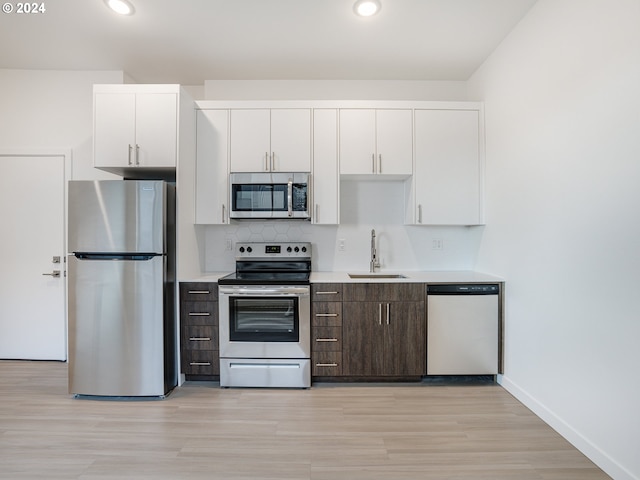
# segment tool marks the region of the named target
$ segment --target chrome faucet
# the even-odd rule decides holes
[[[375,272],[376,267],[380,268],[380,264],[377,258],[377,254],[375,242],[376,236],[375,229],[371,229],[371,250],[370,271],[371,273]]]

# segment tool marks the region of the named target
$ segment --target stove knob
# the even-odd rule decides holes
[[[244,253],[245,249],[245,248],[241,246],[239,249],[240,253]]]
[[[304,245],[301,249],[303,253],[307,251],[306,247]]]
[[[252,247],[248,246],[250,247],[247,247],[247,252],[250,253],[252,252]]]
[[[288,246],[286,250],[287,250],[288,253],[291,253],[292,251],[292,247]]]
[[[294,249],[295,252],[298,253],[300,249],[299,248],[297,245]]]

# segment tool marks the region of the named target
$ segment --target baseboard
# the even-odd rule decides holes
[[[617,480],[640,480],[640,479],[614,460],[600,448],[594,444],[541,403],[531,396],[528,392],[512,381],[506,375],[498,375],[497,381],[500,385],[574,446],[606,473],[613,478]]]

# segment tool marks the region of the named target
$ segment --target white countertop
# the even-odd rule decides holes
[[[373,282],[378,283],[476,283],[501,282],[505,280],[501,277],[474,271],[378,271],[377,274],[401,274],[407,278],[350,278],[348,274],[350,273],[367,275],[368,271],[334,272],[315,272],[311,272],[310,283],[369,283]],[[217,282],[219,278],[231,272],[227,271],[225,272],[210,272],[202,276],[190,279],[181,279],[180,282]]]
[[[311,283],[369,283],[373,282],[380,283],[472,283],[501,282],[505,280],[496,276],[473,271],[377,271],[376,274],[388,275],[399,274],[406,278],[353,278],[349,277],[349,273],[366,275],[370,273],[366,271],[352,271],[350,272],[312,272],[310,279]]]

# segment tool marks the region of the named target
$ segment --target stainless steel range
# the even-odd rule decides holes
[[[220,359],[220,386],[225,387],[280,387],[307,388],[311,386],[310,341],[310,298],[311,244],[306,242],[280,243],[260,243],[252,242],[236,244],[236,272],[219,279]]]

